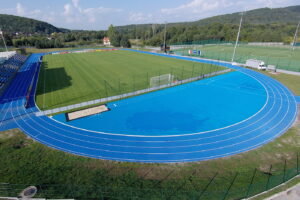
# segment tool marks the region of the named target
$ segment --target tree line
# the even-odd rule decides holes
[[[8,46],[20,47],[27,46],[39,48],[52,48],[71,47],[80,45],[101,44],[103,37],[107,36],[111,39],[111,44],[116,47],[131,47],[131,43],[135,44],[138,40],[140,45],[158,46],[163,43],[164,35],[164,25],[144,25],[117,27],[111,25],[107,31],[83,31],[55,32],[51,34],[36,34],[27,36],[22,34],[16,35],[10,34],[8,33],[4,34],[6,42]],[[184,43],[205,40],[235,41],[238,28],[238,24],[231,24],[213,23],[207,25],[199,26],[199,25],[171,24],[167,25],[167,29],[166,40],[167,44]],[[274,23],[272,24],[243,24],[240,39],[243,42],[281,42],[288,43],[292,42],[293,36],[296,28],[296,24],[288,24]]]

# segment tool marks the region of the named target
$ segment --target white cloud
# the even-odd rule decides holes
[[[129,15],[129,21],[135,23],[146,23],[153,22],[155,20],[153,15],[151,14],[145,14],[141,12],[130,12]]]
[[[16,7],[16,11],[17,15],[24,16],[25,14],[25,9],[22,5],[21,3],[17,3]]]
[[[298,0],[251,0],[253,1],[245,0],[239,0],[235,1],[229,0],[190,0],[185,3],[179,6],[171,8],[164,8],[159,11],[165,19],[173,21],[199,20],[200,19],[217,15],[243,11],[265,7],[271,7],[269,8],[278,7],[283,7],[291,5],[295,5]]]
[[[76,9],[77,8],[79,7],[79,0],[72,0],[72,3]]]
[[[91,8],[87,8],[83,9],[79,4],[79,0],[72,0],[71,3],[66,4],[64,5],[64,9],[62,13],[62,15],[67,23],[75,23],[73,22],[79,23],[83,23],[85,22],[94,23],[99,19],[103,18],[103,15],[107,14],[111,14],[122,11],[121,9],[100,7]]]
[[[216,0],[178,0],[178,2],[184,2],[180,5],[171,7],[160,8],[158,3],[155,10],[144,11],[148,9],[137,9],[133,4],[130,8],[130,10],[125,10],[117,8],[111,8],[102,6],[99,0],[93,6],[83,7],[80,0],[69,0],[61,1],[55,8],[48,6],[39,8],[29,7],[21,0],[11,8],[0,8],[0,13],[10,14],[28,17],[48,22],[56,26],[74,29],[102,29],[107,28],[110,24],[119,25],[123,25],[135,23],[155,23],[174,22],[198,20],[204,18],[218,15],[265,7],[282,7],[299,4],[299,0]]]
[[[174,8],[171,8],[161,9],[161,12],[164,14],[182,14],[191,13],[198,14],[203,12],[207,12],[215,9],[220,7],[221,5],[221,1],[216,1],[198,0],[194,0],[192,1]]]

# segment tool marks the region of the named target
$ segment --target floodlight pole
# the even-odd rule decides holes
[[[292,45],[294,51],[295,48],[295,43],[297,42],[298,34],[299,27],[300,23],[300,20],[299,22],[296,29],[293,42]]]
[[[244,12],[243,11],[240,21],[239,28],[237,36],[235,45],[233,54],[231,62],[232,61],[233,62],[235,57],[237,45],[238,45],[240,34],[242,24]]]
[[[139,50],[138,42],[137,31],[137,23],[136,25],[136,34],[135,32],[136,36],[136,42],[137,50]]]
[[[3,34],[2,30],[1,29],[0,27],[0,33],[2,37],[3,42],[6,50],[8,53],[8,51],[5,40]]]
[[[164,39],[164,51],[166,54],[166,23],[165,21],[165,26]]]

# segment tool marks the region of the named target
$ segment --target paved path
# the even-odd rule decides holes
[[[274,195],[270,197],[265,199],[266,200],[299,200],[300,198],[300,183],[292,187],[287,190]]]

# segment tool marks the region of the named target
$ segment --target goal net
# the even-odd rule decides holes
[[[152,77],[150,79],[150,85],[151,89],[153,87],[157,87],[157,86],[169,84],[173,82],[174,76],[174,75],[169,74],[165,74],[163,75]]]

